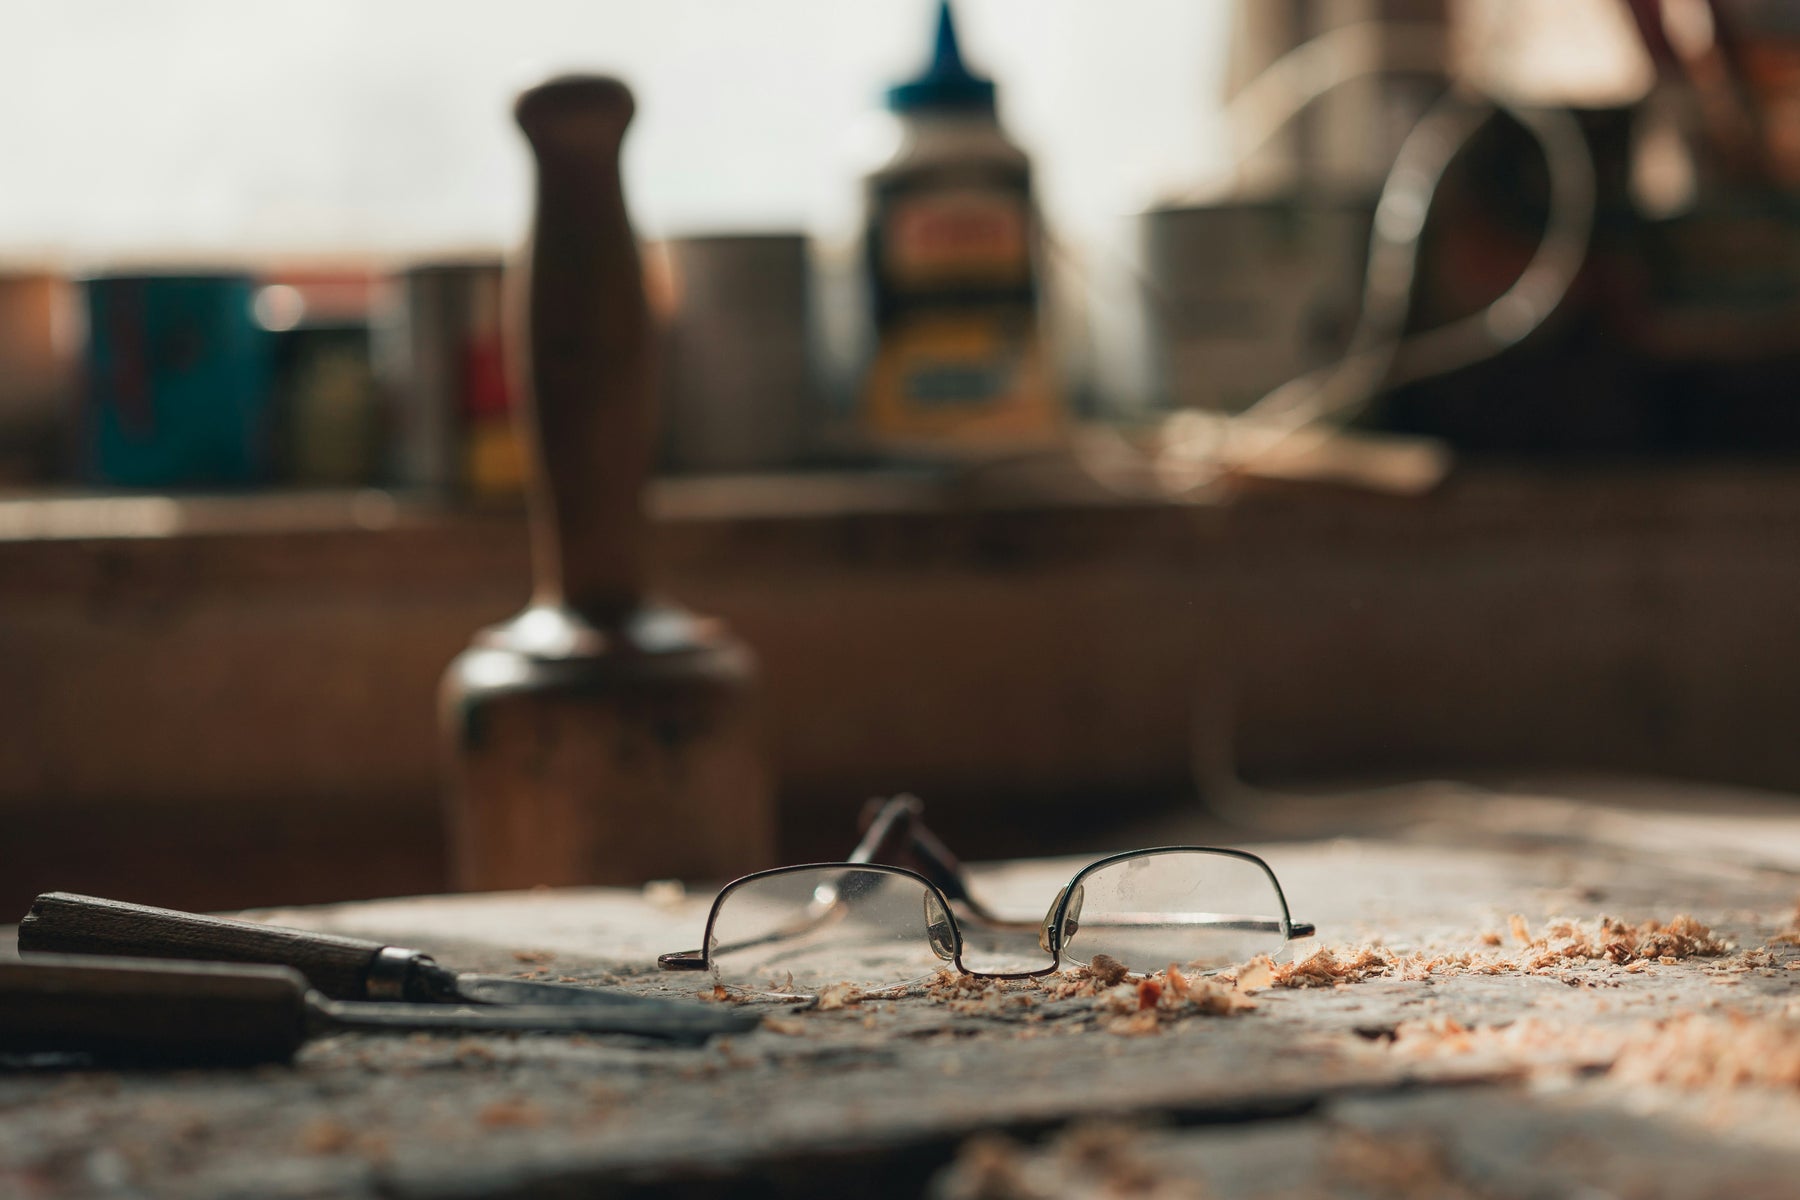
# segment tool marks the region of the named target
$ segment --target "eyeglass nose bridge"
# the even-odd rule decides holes
[[[924,898],[925,924],[927,938],[934,955],[946,962],[954,962],[958,955],[959,939],[954,920],[935,890],[926,890]]]
[[[1079,928],[1078,918],[1083,897],[1083,890],[1077,885],[1071,898],[1069,886],[1064,886],[1057,894],[1050,905],[1040,926],[1039,943],[1041,950],[1055,958],[1059,958],[1062,949],[1073,937]],[[1063,919],[1057,920],[1060,911]],[[1065,897],[1068,901],[1065,912]]]

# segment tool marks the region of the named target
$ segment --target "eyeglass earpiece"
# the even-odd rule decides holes
[[[927,938],[934,954],[944,961],[955,960],[957,940],[954,923],[947,909],[934,891],[926,891],[924,898],[925,918]]]

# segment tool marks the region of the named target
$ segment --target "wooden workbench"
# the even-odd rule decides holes
[[[1317,946],[1366,965],[1336,985],[1233,993],[1255,1005],[1220,1017],[1189,1003],[1136,1012],[1135,991],[1056,999],[1031,986],[783,1011],[756,1033],[686,1050],[591,1038],[333,1038],[308,1047],[294,1067],[241,1072],[0,1074],[0,1194],[9,1197],[504,1197],[620,1194],[1047,1196],[1113,1194],[1172,1196],[1790,1196],[1800,1185],[1800,968],[1800,809],[1786,798],[1708,788],[1561,782],[1552,787],[1424,785],[1335,798],[1246,794],[1237,816],[1283,836],[1257,844],[1286,883],[1295,917],[1319,924]],[[424,946],[457,965],[692,992],[692,979],[657,975],[652,955],[695,944],[709,895],[584,891],[418,899],[266,913],[270,919]],[[1566,955],[1603,917],[1662,926],[1686,912],[1733,948],[1627,945],[1612,961]],[[1043,860],[990,869],[978,876],[996,901],[1043,904],[1077,863]],[[1191,836],[1199,820],[1130,831],[1145,842]]]

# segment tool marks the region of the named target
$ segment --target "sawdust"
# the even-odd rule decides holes
[[[1635,1087],[1660,1086],[1686,1093],[1752,1088],[1800,1091],[1800,1020],[1729,1012],[1685,1014],[1662,1020],[1611,1027],[1533,1017],[1491,1026],[1470,1027],[1448,1018],[1399,1024],[1388,1044],[1394,1054],[1420,1060],[1463,1058],[1511,1067],[1528,1074],[1603,1069],[1612,1080]]]
[[[1787,928],[1778,932],[1767,939],[1766,946],[1770,948],[1783,945],[1789,945],[1800,946],[1800,902],[1797,902],[1795,910],[1788,919]]]
[[[927,998],[941,1002],[956,999],[980,996],[998,981],[961,973],[947,967],[940,970],[924,983],[924,993]]]
[[[1273,965],[1270,971],[1270,981],[1273,986],[1284,988],[1330,987],[1359,982],[1373,975],[1385,974],[1396,964],[1391,954],[1372,946],[1364,946],[1359,948],[1335,950],[1329,947],[1320,947],[1305,958],[1289,963]]]
[[[1240,992],[1248,993],[1267,989],[1274,986],[1275,963],[1268,955],[1259,955],[1224,976],[1234,979]]]
[[[1800,1090],[1800,1021],[1728,1013],[1720,1015],[1686,1014],[1641,1028],[1626,1040],[1617,1053],[1612,1070],[1613,1077],[1630,1084],[1655,1084],[1690,1090],[1754,1087]]]
[[[1118,961],[1099,954],[1094,961],[1039,980],[1038,989],[1051,1000],[1093,997],[1102,991],[1123,981],[1128,973]]]
[[[860,1004],[864,998],[864,992],[857,986],[849,982],[840,982],[829,985],[820,991],[814,1007],[820,1011],[833,1011]]]
[[[1129,973],[1128,968],[1119,960],[1104,954],[1098,954],[1091,959],[1087,969],[1099,987],[1110,988],[1122,982]]]
[[[1193,1016],[1231,1017],[1256,1009],[1257,1004],[1242,993],[1236,980],[1217,977],[1188,977],[1173,963],[1163,971],[1116,985],[1099,994],[1101,1006],[1111,1016],[1101,1024],[1107,1032],[1123,1036],[1147,1036],[1160,1032],[1166,1025]]]
[[[1601,916],[1596,924],[1560,919],[1549,924],[1543,938],[1530,942],[1526,949],[1537,953],[1527,961],[1530,968],[1535,969],[1575,960],[1605,960],[1621,966],[1640,959],[1669,963],[1696,956],[1713,957],[1725,954],[1731,948],[1708,927],[1689,915],[1681,913],[1667,922],[1645,921],[1634,925],[1609,917]]]
[[[1517,952],[1494,950],[1503,943],[1498,933],[1477,934],[1475,940],[1486,949],[1396,952],[1380,945],[1321,947],[1306,958],[1272,967],[1272,986],[1294,988],[1343,986],[1378,977],[1417,981],[1436,976],[1467,974],[1553,974],[1560,968],[1583,963],[1609,963],[1639,974],[1648,963],[1672,965],[1694,957],[1718,958],[1731,952],[1731,945],[1689,914],[1680,914],[1665,922],[1648,920],[1633,924],[1605,916],[1586,921],[1561,918],[1551,919],[1536,936],[1522,915],[1509,917],[1509,930]],[[1745,968],[1769,965],[1764,959],[1740,959]]]
[[[1393,1054],[1410,1059],[1427,1060],[1466,1058],[1523,1072],[1548,1070],[1562,1072],[1578,1068],[1605,1068],[1611,1064],[1619,1045],[1617,1033],[1578,1023],[1529,1018],[1485,1026],[1470,1026],[1448,1016],[1399,1023],[1387,1044]]]

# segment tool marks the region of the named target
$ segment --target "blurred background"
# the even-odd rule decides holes
[[[500,281],[530,215],[531,165],[509,111],[518,89],[558,69],[614,72],[638,97],[622,166],[659,336],[652,559],[657,588],[727,622],[754,651],[779,859],[838,857],[866,796],[917,790],[940,831],[975,858],[1109,844],[1109,830],[1169,812],[1244,811],[1243,780],[1404,778],[1575,767],[1800,788],[1800,555],[1800,13],[1771,0],[958,0],[953,31],[929,0],[313,4],[290,11],[198,0],[0,6],[0,415],[0,919],[51,887],[215,909],[426,892],[450,887],[437,688],[470,636],[527,601],[529,441],[520,436]]]

